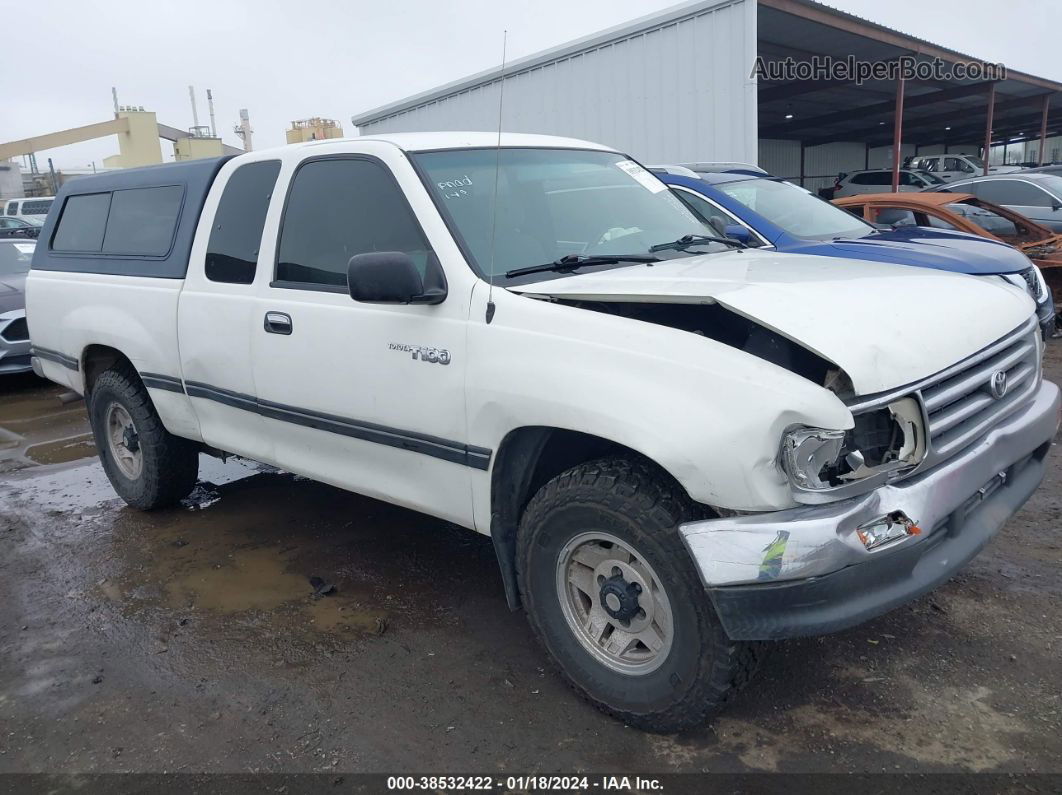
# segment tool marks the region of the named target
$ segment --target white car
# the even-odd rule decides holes
[[[371,136],[323,141],[87,177],[65,185],[40,239],[28,285],[28,312],[37,372],[84,395],[103,466],[118,495],[141,510],[169,507],[194,488],[200,454],[236,454],[438,517],[492,537],[509,605],[525,607],[531,628],[571,683],[591,701],[633,725],[662,732],[700,724],[752,675],[765,640],[837,631],[893,609],[944,582],[974,556],[1038,487],[1059,416],[1059,390],[1041,379],[1041,342],[1032,300],[1007,285],[929,269],[747,249],[700,221],[655,177],[625,154],[585,141],[524,134],[458,132]]]
[[[25,220],[35,225],[40,225],[47,216],[55,197],[40,197],[0,200],[0,217],[10,217]]]
[[[892,169],[871,169],[840,173],[835,182],[830,198],[835,198],[863,194],[887,193],[892,191]],[[945,184],[943,180],[932,174],[911,169],[900,169],[898,192],[912,192],[924,190],[932,190],[937,186]]]
[[[983,175],[984,171],[984,161],[979,157],[974,155],[960,154],[917,155],[904,164],[909,168],[928,172],[947,182]],[[997,174],[1014,173],[1024,170],[1016,166],[999,166],[989,165],[989,174]]]

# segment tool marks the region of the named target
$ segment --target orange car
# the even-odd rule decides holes
[[[961,231],[1004,242],[1019,248],[1038,266],[1051,289],[1056,307],[1062,306],[1062,236],[1014,211],[982,200],[971,194],[947,192],[919,192],[915,193],[886,193],[857,195],[833,200],[834,204],[853,212],[871,223],[898,226],[914,225]]]

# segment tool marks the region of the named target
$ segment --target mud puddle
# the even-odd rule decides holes
[[[110,573],[100,591],[127,616],[137,616],[145,611],[164,612],[176,618],[194,616],[203,624],[230,631],[240,624],[296,637],[317,633],[381,635],[399,616],[408,624],[421,605],[416,584],[408,582],[409,556],[394,548],[406,531],[397,524],[415,514],[384,506],[372,515],[344,521],[338,529],[330,517],[348,515],[349,506],[365,500],[285,473],[267,472],[203,488],[205,507],[189,506],[187,510],[149,515],[151,528],[144,528],[144,516],[132,513],[113,525]],[[282,490],[286,495],[283,506],[276,505],[275,495]]]
[[[58,397],[65,392],[63,388],[30,375],[21,375],[3,379],[0,383],[0,473],[18,470],[37,465],[66,463],[94,456],[95,452],[83,401],[63,404]]]

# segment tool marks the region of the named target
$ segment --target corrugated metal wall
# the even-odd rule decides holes
[[[505,131],[563,135],[600,142],[626,151],[645,163],[715,160],[756,161],[756,83],[750,76],[756,57],[756,0],[726,0],[681,11],[683,16],[535,66],[506,77],[503,120]],[[360,124],[360,133],[442,130],[496,130],[500,81],[496,81],[437,98],[398,113]]]

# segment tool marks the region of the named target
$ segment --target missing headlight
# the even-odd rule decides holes
[[[800,487],[817,490],[833,488],[882,474],[907,470],[917,466],[925,456],[926,446],[920,407],[913,398],[903,398],[883,407],[855,415],[853,428],[845,432],[806,428],[792,431],[786,435],[783,450],[785,468],[793,482]]]

